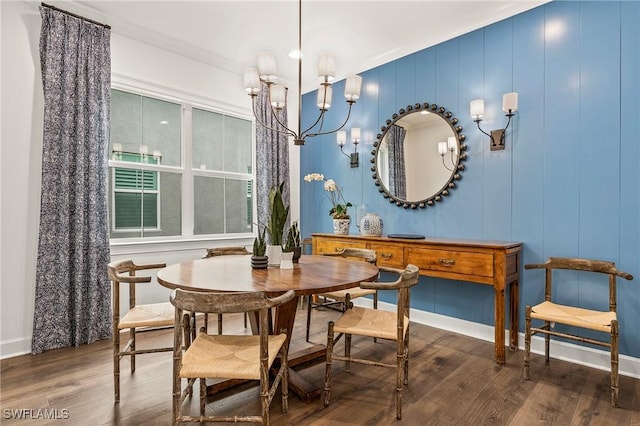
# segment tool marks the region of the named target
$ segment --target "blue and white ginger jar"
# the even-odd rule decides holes
[[[360,229],[361,235],[366,236],[381,236],[383,231],[383,221],[378,214],[374,213],[368,213],[362,217],[360,224]]]

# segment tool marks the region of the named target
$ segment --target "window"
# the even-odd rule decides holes
[[[234,234],[249,234],[253,232],[254,199],[253,190],[253,128],[250,120],[215,111],[206,107],[196,107],[183,100],[169,100],[113,89],[111,102],[110,179],[109,183],[110,229],[111,238],[129,238],[210,236]]]

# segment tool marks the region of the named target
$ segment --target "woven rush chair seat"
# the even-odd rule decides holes
[[[397,316],[396,312],[381,311],[379,310],[375,311],[367,308],[355,307],[347,310],[334,324],[334,333],[348,333],[362,336],[373,337],[390,340],[396,340],[398,331],[397,328]],[[403,333],[405,336],[409,325],[409,318],[405,316]]]
[[[372,296],[376,294],[376,290],[363,289],[359,287],[349,289],[345,290],[332,291],[334,292],[321,293],[321,296],[327,297],[333,299],[342,303],[344,303],[348,294],[351,300],[359,297]]]
[[[553,336],[605,347],[609,350],[611,363],[610,375],[611,405],[617,407],[619,390],[618,386],[619,346],[619,325],[617,315],[617,295],[616,291],[617,277],[633,280],[633,276],[625,272],[618,270],[613,262],[598,260],[575,258],[549,257],[543,264],[526,264],[524,269],[545,269],[544,289],[544,301],[534,306],[529,305],[525,306],[525,348],[523,360],[524,364],[523,376],[526,381],[530,379],[530,362],[531,340],[534,334],[544,334],[545,364],[549,364],[550,356],[550,338]],[[563,270],[590,274],[584,275],[595,282],[602,275],[608,276],[608,311],[588,309],[577,306],[578,302],[560,304],[553,301],[554,294],[552,287],[555,275],[561,274]],[[556,323],[574,327],[602,332],[608,335],[608,339],[599,337],[589,337],[570,331],[555,330]],[[543,323],[537,327],[532,324],[534,320]],[[566,285],[576,281],[572,280],[562,284]]]
[[[557,322],[573,326],[610,333],[611,329],[611,322],[617,320],[616,312],[592,310],[557,304],[549,301],[546,301],[533,307],[531,311],[531,318],[536,319],[553,322]]]
[[[260,356],[260,336],[208,335],[204,333],[199,333],[195,340],[183,356],[180,377],[185,378],[199,378],[203,377],[216,379],[233,377],[239,379],[260,380],[260,364],[256,361]],[[268,336],[268,364],[272,365],[286,339],[286,335],[281,334],[273,336]]]
[[[155,327],[162,327],[173,326],[174,322],[174,307],[168,302],[162,302],[164,303],[159,303],[143,305],[138,305],[128,311],[121,319],[118,325],[118,329],[122,329],[138,327],[146,327],[150,328]]]

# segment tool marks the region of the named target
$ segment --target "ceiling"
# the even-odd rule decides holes
[[[146,42],[241,75],[246,67],[256,66],[256,53],[270,51],[276,55],[279,74],[286,85],[297,85],[297,67],[295,61],[286,55],[298,45],[298,0],[273,1],[219,0],[180,1],[61,0],[47,2],[58,7],[110,25],[113,32]],[[330,53],[336,57],[337,79],[366,70],[522,12],[547,2],[548,0],[485,1],[431,0],[396,1],[347,1],[303,0],[302,8],[303,93],[315,89],[317,84],[316,67],[318,53]]]

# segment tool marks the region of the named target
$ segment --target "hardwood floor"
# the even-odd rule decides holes
[[[271,424],[276,425],[386,425],[396,423],[410,425],[471,425],[488,424],[511,425],[640,425],[640,380],[620,376],[620,408],[610,408],[609,373],[553,359],[546,367],[542,356],[532,354],[531,381],[522,380],[522,351],[515,353],[507,352],[507,366],[500,368],[493,363],[494,344],[413,323],[411,329],[409,386],[403,390],[403,421],[396,422],[394,401],[395,371],[355,364],[347,374],[338,361],[334,366],[331,406],[324,408],[320,399],[306,404],[292,394],[289,399],[289,413],[283,416],[278,394],[271,405]],[[131,376],[127,360],[122,361],[121,402],[114,405],[111,340],[81,347],[55,350],[35,356],[27,355],[1,361],[1,424],[148,425],[171,424],[171,353],[141,355],[137,361],[137,371]],[[257,386],[247,385],[210,400],[207,409],[222,412],[260,413]],[[392,343],[353,338],[354,353],[361,351],[384,356],[387,362],[393,361],[394,347]],[[339,314],[331,311],[314,311],[311,341],[324,344],[327,320]],[[172,344],[172,330],[163,330],[141,334],[140,344]],[[33,417],[43,413],[36,410],[45,408],[59,420],[18,420],[10,418],[14,410],[30,409]],[[305,347],[304,335],[305,311],[299,311],[291,350]],[[324,378],[324,364],[320,363],[298,370],[300,374],[321,385]],[[224,327],[242,328],[242,316],[225,316]],[[193,401],[193,413],[197,414],[197,401]]]

